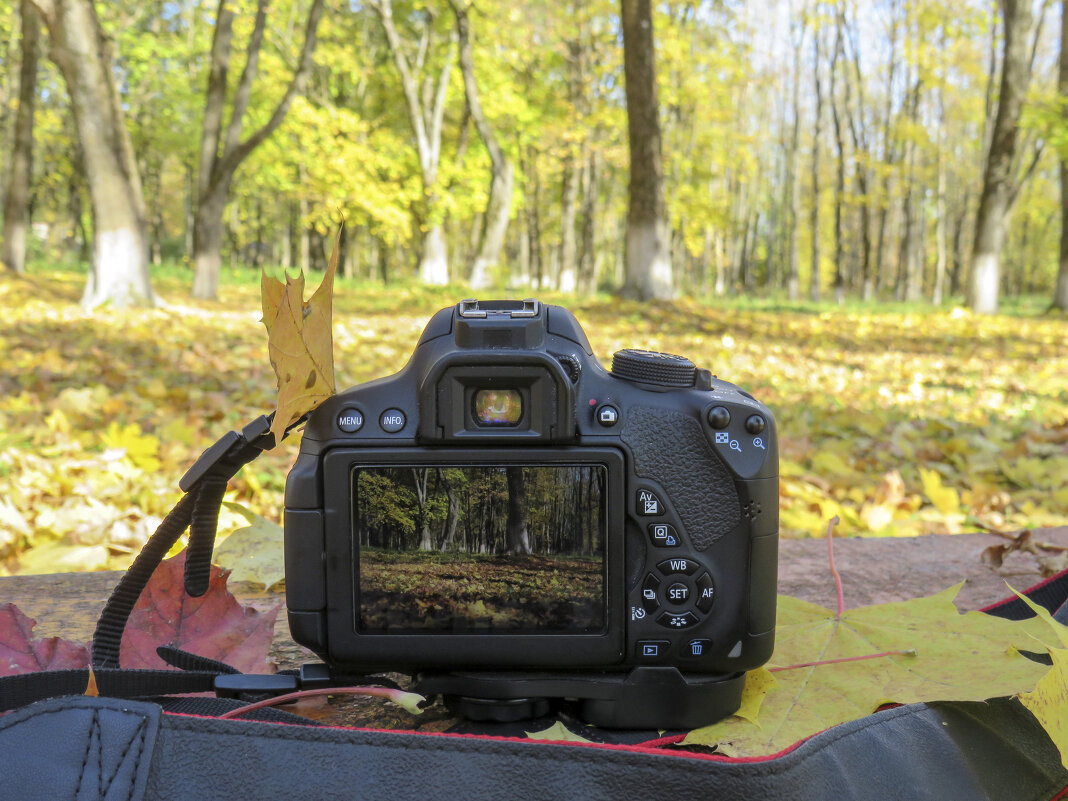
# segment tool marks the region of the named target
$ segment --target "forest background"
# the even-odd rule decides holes
[[[21,0],[0,13],[0,135],[4,197],[0,401],[0,570],[24,571],[121,566],[175,499],[173,485],[190,461],[223,431],[272,406],[272,387],[254,288],[261,267],[321,270],[343,218],[336,338],[341,386],[386,374],[402,365],[429,313],[475,291],[537,296],[573,307],[602,359],[628,345],[684,353],[757,395],[775,410],[782,433],[784,534],[817,535],[833,513],[844,519],[840,532],[900,535],[983,528],[1007,534],[1064,522],[1068,509],[1068,361],[1064,317],[1046,310],[1068,306],[1068,261],[1061,254],[1066,138],[1063,6],[1054,2],[735,0],[645,5],[655,32],[654,158],[632,160],[623,48],[626,10],[642,3],[370,2],[112,2]],[[656,166],[649,208],[662,219],[659,263],[636,281],[627,262],[637,163]],[[276,452],[238,477],[229,497],[276,519],[288,456]]]

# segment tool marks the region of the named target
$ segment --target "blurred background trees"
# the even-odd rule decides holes
[[[1060,258],[1062,157],[1068,156],[1068,124],[1058,90],[1063,4],[1045,0],[723,0],[673,3],[426,0],[274,0],[158,0],[151,1],[21,0],[0,11],[0,164],[4,197],[3,262],[18,271],[24,260],[90,264],[86,304],[148,301],[150,270],[166,261],[184,266],[198,297],[214,296],[213,272],[270,266],[320,268],[343,216],[342,273],[375,281],[463,282],[523,294],[544,286],[569,291],[623,291],[627,278],[629,156],[624,31],[628,8],[648,9],[653,34],[663,227],[661,264],[669,265],[673,292],[686,296],[739,294],[944,301],[967,296],[976,310],[994,311],[999,296],[1037,293],[1066,304],[1068,258]],[[109,290],[114,269],[129,277],[125,293]],[[92,79],[102,95],[82,100]]]

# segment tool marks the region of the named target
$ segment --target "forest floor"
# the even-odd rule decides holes
[[[1007,534],[1068,523],[1068,320],[1040,315],[1038,303],[1004,315],[979,318],[960,308],[793,304],[764,301],[633,303],[602,295],[588,298],[538,293],[574,311],[604,364],[620,348],[635,347],[683,354],[766,402],[777,418],[781,458],[781,532],[787,537],[822,536],[830,517],[839,515],[838,535],[890,536],[985,531]],[[267,355],[256,276],[224,282],[219,303],[188,300],[189,277],[155,279],[167,307],[148,311],[99,310],[90,316],[77,306],[85,275],[50,271],[22,277],[0,274],[0,535],[0,574],[123,568],[178,497],[177,481],[200,452],[225,432],[274,407],[275,380]],[[391,373],[403,365],[431,313],[471,294],[470,289],[367,285],[340,281],[335,289],[334,347],[338,389]],[[288,441],[238,474],[227,497],[270,519],[279,520],[285,476],[298,448]],[[245,523],[238,514],[224,510],[222,530]]]

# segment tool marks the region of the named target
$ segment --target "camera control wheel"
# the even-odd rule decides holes
[[[616,352],[613,357],[611,372],[613,376],[629,381],[683,388],[694,386],[696,367],[692,361],[684,357],[671,354],[635,349],[625,349]]]

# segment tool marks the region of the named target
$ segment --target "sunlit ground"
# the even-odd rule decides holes
[[[1007,532],[1068,522],[1068,320],[1041,315],[1044,299],[1016,301],[1002,317],[978,317],[958,308],[797,304],[760,300],[636,304],[604,296],[583,299],[540,292],[538,297],[572,308],[604,363],[617,348],[637,347],[683,354],[766,402],[776,415],[781,441],[781,529],[789,538],[821,535],[830,516],[840,515],[839,534],[893,536],[989,529]],[[151,311],[83,313],[77,304],[85,277],[73,272],[0,279],[0,498],[0,570],[29,572],[123,567],[178,497],[177,481],[200,452],[229,429],[273,408],[275,380],[267,357],[256,276],[243,272],[223,282],[218,303],[189,301],[187,278],[175,273],[154,280],[168,307]],[[339,281],[335,295],[334,349],[339,388],[391,373],[405,363],[429,314],[472,293],[466,288],[360,285]],[[285,474],[298,449],[289,441],[240,473],[227,497],[278,521]],[[224,512],[223,528],[242,522],[232,512]]]

